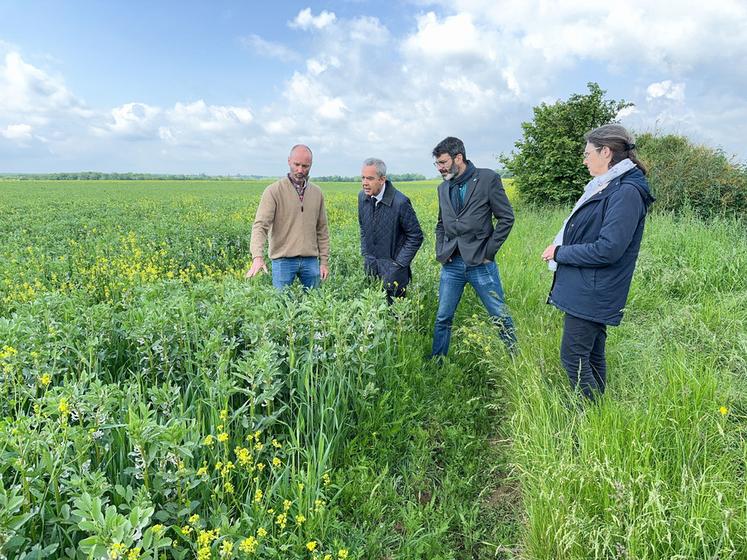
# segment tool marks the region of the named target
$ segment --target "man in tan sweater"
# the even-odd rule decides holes
[[[268,186],[263,193],[256,215],[252,230],[250,248],[253,261],[245,276],[250,279],[260,272],[268,272],[263,256],[265,243],[269,235],[269,256],[272,261],[272,280],[275,287],[280,289],[292,284],[297,275],[306,289],[319,286],[320,280],[325,280],[328,275],[329,239],[327,220],[322,192],[319,187],[308,180],[312,162],[312,152],[306,145],[296,145],[291,150],[288,160],[290,171],[287,176]]]

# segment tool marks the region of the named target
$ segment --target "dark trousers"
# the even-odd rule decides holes
[[[561,361],[567,372],[572,388],[581,392],[584,396],[593,401],[597,396],[604,393],[606,382],[606,360],[605,355],[606,325],[566,314],[564,320],[564,326],[560,351]]]

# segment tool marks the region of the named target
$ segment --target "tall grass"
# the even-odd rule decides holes
[[[744,477],[746,449],[744,434],[745,360],[747,356],[747,241],[742,224],[731,219],[708,222],[659,214],[650,218],[623,326],[612,330],[608,342],[610,387],[600,405],[587,405],[570,392],[557,357],[560,313],[537,304],[536,296],[520,307],[518,323],[526,327],[521,357],[505,377],[511,388],[512,457],[522,489],[522,499],[526,513],[524,556],[533,558],[741,558],[747,554],[747,496]],[[549,239],[545,216],[537,214],[520,222],[520,228],[544,231]]]
[[[415,260],[410,297],[388,308],[379,287],[364,277],[359,255],[354,185],[325,186],[332,237],[331,278],[319,291],[276,293],[267,277],[244,281],[251,218],[263,184],[26,183],[0,187],[0,227],[6,237],[0,268],[0,408],[0,550],[8,557],[100,558],[140,549],[140,558],[235,557],[286,558],[393,558],[739,558],[747,555],[744,422],[744,378],[747,373],[747,242],[741,222],[658,215],[650,217],[625,319],[608,337],[610,390],[599,406],[586,407],[571,394],[558,357],[562,314],[545,304],[551,277],[538,257],[564,217],[563,212],[516,207],[516,227],[497,258],[508,302],[517,324],[521,350],[515,359],[507,355],[477,297],[468,289],[457,312],[451,358],[440,365],[428,361],[440,267],[434,260],[432,234]],[[406,186],[426,233],[434,230],[437,206],[433,183]]]

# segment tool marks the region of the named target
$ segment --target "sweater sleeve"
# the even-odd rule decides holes
[[[330,247],[328,225],[325,205],[323,196],[322,194],[317,222],[316,231],[320,262],[321,265],[328,266]]]
[[[267,241],[269,231],[274,221],[277,205],[271,185],[263,193],[255,217],[252,229],[250,245],[250,250],[252,258],[263,257],[264,253],[264,248]]]

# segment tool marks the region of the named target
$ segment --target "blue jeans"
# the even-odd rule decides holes
[[[466,284],[471,284],[485,306],[491,318],[498,328],[500,337],[511,351],[515,350],[517,342],[512,318],[504,301],[504,295],[496,263],[492,261],[474,266],[466,266],[461,256],[456,256],[442,266],[439,289],[439,305],[434,330],[432,356],[446,355],[448,352],[454,315]]]
[[[291,285],[297,276],[298,276],[303,286],[307,289],[319,287],[320,281],[320,266],[318,257],[286,257],[282,258],[272,259],[272,280],[274,288],[281,289]]]

